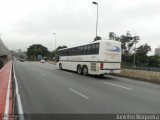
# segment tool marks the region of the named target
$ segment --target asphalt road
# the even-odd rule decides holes
[[[45,114],[43,113],[50,114],[66,114],[70,113],[77,114],[92,114],[127,113],[160,113],[160,85],[139,81],[118,77],[107,75],[106,77],[102,78],[97,77],[93,76],[85,76],[79,75],[73,72],[58,70],[55,65],[50,64],[46,63],[30,62],[22,62],[16,61],[14,63],[15,71],[18,83],[19,90],[22,104],[23,112],[26,114]]]

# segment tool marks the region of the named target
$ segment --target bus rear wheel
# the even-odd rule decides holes
[[[101,74],[99,75],[101,79],[102,78],[104,77],[104,74]]]
[[[88,67],[87,66],[83,66],[83,75],[87,76],[88,74]]]
[[[77,67],[77,72],[78,74],[82,74],[82,68],[79,64]]]
[[[62,70],[62,64],[60,62],[59,66],[59,69]]]

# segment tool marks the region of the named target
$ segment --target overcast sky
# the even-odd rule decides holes
[[[96,5],[92,4],[92,0],[0,0],[0,28],[1,38],[8,48],[14,50],[19,49],[26,50],[31,44],[39,43],[49,48],[50,49],[54,49],[55,44],[55,37],[53,33],[57,33],[57,45],[66,45],[69,47],[76,45],[88,43],[94,40],[95,34],[96,12]],[[160,46],[160,0],[96,0],[99,4],[99,18],[98,35],[107,40],[109,32],[114,32],[119,35],[125,34],[128,30],[134,35],[139,35],[141,39],[137,46],[143,44],[148,43],[152,48],[152,52],[149,54],[153,54],[156,47]]]

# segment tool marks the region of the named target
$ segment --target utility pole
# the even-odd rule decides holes
[[[96,2],[92,2],[93,4],[97,5],[97,11],[96,24],[96,36],[97,38],[98,30],[98,3]]]
[[[55,35],[55,64],[56,62],[56,33],[52,33]]]

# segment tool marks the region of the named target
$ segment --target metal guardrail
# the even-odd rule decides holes
[[[129,66],[122,66],[122,68],[129,69],[138,70],[151,71],[156,72],[160,72],[160,68],[156,67],[143,67],[135,66],[137,67]]]

